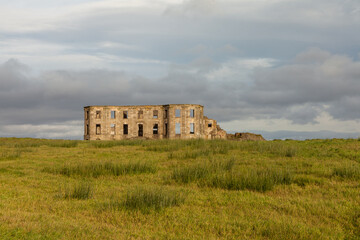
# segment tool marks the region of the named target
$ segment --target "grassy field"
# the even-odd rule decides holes
[[[360,239],[360,140],[326,140],[249,142],[192,140],[186,141],[124,141],[102,142],[31,139],[0,138],[0,239],[349,239]]]

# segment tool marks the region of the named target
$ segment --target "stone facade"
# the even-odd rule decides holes
[[[138,138],[145,139],[193,139],[197,138],[208,139],[226,139],[226,132],[219,127],[215,120],[209,119],[203,115],[203,106],[194,104],[170,104],[166,105],[153,105],[131,106],[90,106],[84,107],[84,140],[111,140],[134,139]]]

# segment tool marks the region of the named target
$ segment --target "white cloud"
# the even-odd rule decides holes
[[[67,121],[62,123],[42,124],[36,125],[32,124],[28,124],[8,125],[0,127],[0,135],[3,136],[20,136],[20,137],[24,136],[24,132],[28,136],[39,138],[50,138],[73,139],[82,139],[79,137],[83,135],[83,121]]]
[[[104,42],[100,42],[99,45],[100,48],[117,49],[124,50],[128,50],[137,51],[141,49],[141,47],[133,45],[121,43],[117,42],[105,41]]]
[[[307,132],[326,131],[330,131],[348,133],[353,133],[360,132],[360,120],[349,120],[343,121],[334,119],[327,112],[323,112],[318,116],[316,118],[316,123],[300,124],[295,124],[290,120],[282,118],[273,119],[269,119],[263,118],[264,119],[251,118],[240,120],[236,120],[225,122],[220,122],[222,128],[228,131],[237,132],[244,132],[252,130],[275,131],[290,131]]]
[[[136,11],[140,9],[144,11],[155,11],[162,12],[167,1],[149,1],[141,0],[123,1],[105,0],[103,1],[76,1],[71,4],[64,4],[59,1],[51,1],[53,4],[46,4],[42,1],[38,1],[34,4],[15,4],[1,4],[0,13],[2,20],[0,23],[0,31],[21,33],[28,32],[34,32],[48,30],[71,29],[76,27],[76,22],[85,16],[92,15],[96,15],[105,11],[110,13],[116,11],[127,11],[131,10]]]
[[[205,75],[208,80],[215,81],[222,81],[232,79],[232,80],[236,79],[239,82],[243,81],[244,82],[249,82],[250,74],[257,68],[270,68],[276,63],[276,59],[262,58],[257,59],[232,59],[222,64],[217,68],[210,71]]]
[[[13,55],[13,56],[22,55],[20,56],[29,55],[44,55],[51,56],[56,55],[60,52],[65,51],[71,48],[62,44],[49,43],[45,41],[41,41],[33,39],[16,38],[13,39],[0,40],[0,49],[3,49],[2,54]]]
[[[115,49],[137,51],[140,49],[135,46],[112,42],[103,42],[92,45],[82,46],[83,49],[90,49],[96,52],[85,51],[79,52],[74,46],[67,44],[58,44],[45,42],[32,39],[9,39],[5,41],[0,41],[0,49],[3,49],[2,53],[0,57],[0,62],[4,62],[10,59],[21,59],[21,61],[33,67],[36,72],[47,70],[69,69],[70,70],[82,70],[94,68],[118,69],[118,66],[121,65],[123,70],[131,70],[125,66],[130,65],[137,66],[138,70],[142,68],[144,64],[150,65],[155,69],[154,65],[162,65],[159,67],[165,69],[168,64],[168,62],[155,59],[139,58],[123,56],[119,54],[115,55],[109,54],[101,51],[101,49],[108,49],[111,51]]]
[[[182,16],[192,16],[200,14],[204,14],[208,15],[211,14],[218,13],[220,9],[218,7],[218,1],[214,0],[185,0],[179,3],[174,3],[172,4],[166,9],[165,14],[169,15]]]

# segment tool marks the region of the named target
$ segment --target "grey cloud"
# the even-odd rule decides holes
[[[82,106],[76,103],[74,104],[78,107],[74,110],[70,109],[65,106],[60,107],[54,106],[53,102],[49,102],[40,106],[28,106],[26,109],[22,106],[10,108],[5,109],[1,108],[2,114],[0,118],[0,125],[4,126],[11,125],[22,125],[26,124],[33,125],[50,124],[62,123],[66,121],[78,120],[82,119],[83,115],[82,110]]]
[[[7,19],[21,18],[20,13],[26,13],[26,21],[15,22],[10,26],[0,24],[2,62],[14,56],[41,73],[35,76],[29,67],[15,60],[10,60],[0,65],[0,124],[20,124],[41,125],[48,130],[45,125],[82,119],[82,107],[86,105],[131,104],[196,103],[205,105],[207,115],[220,121],[254,118],[259,119],[269,119],[286,118],[297,124],[315,123],[318,116],[324,112],[339,120],[359,120],[360,63],[358,54],[360,35],[356,29],[360,29],[360,2],[356,0],[299,0],[287,1],[185,0],[178,4],[151,4],[139,1],[132,7],[119,4],[112,5],[113,1],[97,1],[93,4],[81,0],[75,8],[72,3],[61,4],[54,15],[46,14],[46,24],[39,22],[37,4],[23,5],[22,11],[17,11],[16,6]],[[236,60],[257,58],[275,60],[256,65]],[[54,11],[53,3],[42,5],[42,9]]]
[[[230,78],[218,81],[210,80],[206,77],[208,73],[221,66],[210,61],[195,61],[186,65],[173,65],[170,69],[167,76],[156,79],[150,79],[138,76],[130,76],[123,72],[104,70],[72,71],[53,71],[41,74],[35,82],[22,76],[23,86],[32,86],[31,88],[17,86],[14,95],[8,94],[2,94],[1,109],[8,108],[7,117],[2,117],[1,122],[15,121],[19,123],[54,122],[60,119],[65,121],[82,119],[82,107],[88,105],[160,104],[169,103],[196,103],[205,105],[209,116],[224,121],[253,117],[258,118],[285,118],[299,124],[314,123],[317,116],[324,110],[337,119],[359,119],[358,94],[360,90],[360,63],[355,61],[348,57],[335,55],[316,49],[312,49],[300,54],[286,65],[270,68],[255,68],[246,85],[244,79]],[[20,112],[13,109],[25,108],[33,109],[34,115],[28,111]],[[21,73],[22,69],[16,69],[12,75],[16,76]]]
[[[36,83],[30,84],[28,73],[29,72],[29,68],[23,64],[14,59],[11,59],[6,62],[0,65],[0,108],[25,108],[38,105],[43,99],[42,97],[44,93],[41,86]]]
[[[344,97],[330,105],[329,109],[326,110],[334,117],[334,118],[342,120],[350,120],[355,119],[359,121],[360,121],[360,96],[344,96]],[[360,77],[359,80],[360,82]]]
[[[310,63],[304,62],[305,59],[314,55],[313,50],[309,50],[308,52],[301,54],[302,63],[297,63],[283,66],[273,69],[260,70],[254,74],[255,85],[252,89],[256,94],[248,97],[250,102],[260,104],[265,103],[269,104],[288,105],[311,102],[316,102],[323,103],[340,100],[343,96],[352,96],[357,95],[360,89],[360,62],[354,61],[348,57],[328,54],[328,57],[321,62],[313,64],[314,59],[311,58]]]
[[[242,100],[255,108],[254,112],[261,113],[265,108],[272,109],[276,116],[281,116],[299,124],[314,123],[317,116],[323,111],[328,112],[334,119],[349,120],[359,119],[358,94],[360,91],[360,62],[354,60],[346,56],[336,55],[317,49],[311,49],[298,55],[293,62],[279,67],[267,69],[256,69],[253,76],[253,84],[243,96]]]
[[[216,55],[210,55],[218,60],[223,60],[234,56],[235,49],[240,49],[236,56],[287,58],[308,47],[319,46],[331,50],[335,48],[349,55],[354,54],[354,49],[358,49],[360,34],[353,30],[360,28],[360,22],[355,19],[360,14],[353,10],[358,8],[359,4],[353,1],[330,1],[320,0],[315,2],[310,0],[294,1],[259,2],[196,0],[191,0],[179,5],[168,7],[187,12],[201,11],[215,5],[217,14],[211,15],[203,14],[195,18],[162,13],[168,6],[154,8],[142,7],[134,8],[122,7],[94,9],[88,9],[78,13],[70,12],[60,19],[55,19],[54,29],[16,35],[17,38],[28,37],[67,46],[67,50],[61,53],[88,53],[98,56],[102,53],[131,57],[154,59],[176,63],[190,62],[195,56],[209,54],[224,46],[231,46],[231,51],[217,51]],[[109,49],[100,44],[107,41],[133,46],[132,48]],[[122,67],[118,62],[117,66]],[[322,24],[317,24],[325,20]],[[339,22],[344,24],[335,24]]]
[[[284,116],[283,117],[292,121],[293,123],[298,124],[305,124],[310,123],[314,124],[317,123],[316,118],[321,112],[322,108],[318,106],[314,106],[314,104],[304,104],[306,105],[295,106],[291,107],[284,112]]]
[[[300,54],[287,64],[270,68],[254,68],[248,79],[239,79],[235,77],[217,81],[207,78],[208,73],[222,67],[210,60],[195,61],[185,65],[173,65],[166,76],[158,79],[150,79],[139,76],[132,76],[120,71],[100,70],[74,71],[49,71],[41,74],[36,78],[27,76],[24,72],[24,65],[14,60],[5,63],[0,66],[0,78],[2,86],[10,86],[11,90],[2,92],[0,96],[1,100],[0,108],[1,112],[0,123],[4,126],[11,124],[25,125],[29,124],[34,126],[38,125],[57,124],[69,121],[81,121],[83,116],[82,107],[89,105],[115,105],[181,103],[197,103],[206,106],[205,114],[220,121],[227,121],[252,118],[261,119],[288,119],[297,124],[316,123],[316,119],[321,113],[326,112],[336,119],[345,120],[360,120],[359,96],[360,86],[360,63],[348,57],[336,55],[317,49],[311,49]],[[242,76],[236,74],[229,76]],[[231,70],[236,72],[236,67]]]
[[[205,104],[215,101],[219,104],[224,101],[229,104],[228,99],[223,97],[225,92],[210,83],[202,76],[198,72],[192,73],[182,73],[182,71],[173,69],[167,76],[153,80],[147,78],[130,76],[122,72],[103,70],[73,71],[50,71],[42,74],[35,79],[23,76],[21,84],[14,86],[14,92],[1,94],[1,100],[0,108],[3,113],[0,118],[1,124],[38,124],[53,123],[74,120],[78,120],[82,118],[82,107],[89,105],[117,105],[140,104],[188,103],[194,103]],[[11,80],[0,72],[0,76],[1,82],[6,82]],[[21,73],[21,69],[14,69],[13,71],[15,76]],[[198,63],[194,63],[194,67],[198,66]],[[23,87],[25,86],[32,86],[31,88]]]
[[[23,85],[26,84],[26,76],[25,76],[28,70],[28,69],[25,65],[18,62],[17,60],[13,59],[9,59],[8,61],[0,65],[0,76],[2,80],[1,82],[0,80],[0,91],[3,92],[10,91]]]
[[[23,73],[24,66],[16,60],[10,60],[0,66],[0,82],[2,86],[8,86],[6,91],[0,90],[0,108],[2,111],[0,123],[7,124],[12,123],[23,124],[27,123],[31,124],[38,123],[36,124],[79,119],[82,115],[81,110],[83,106],[88,105],[115,104],[121,104],[118,99],[125,99],[129,98],[129,85],[127,77],[121,72],[117,72],[101,70],[92,70],[80,72],[70,71],[54,71],[45,73],[35,78],[32,78]]]
[[[314,64],[320,64],[324,62],[331,57],[331,54],[328,52],[318,48],[312,48],[307,51],[299,54],[296,56],[295,61],[296,63],[309,65]]]

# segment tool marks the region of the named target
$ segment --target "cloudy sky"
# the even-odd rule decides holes
[[[314,138],[318,131],[332,131],[351,136],[360,132],[360,0],[140,0],[11,0],[0,0],[0,136],[56,138],[83,138],[83,107],[89,105],[125,105],[181,103],[195,103],[204,105],[206,116],[216,119],[226,131],[281,131],[314,132]]]

